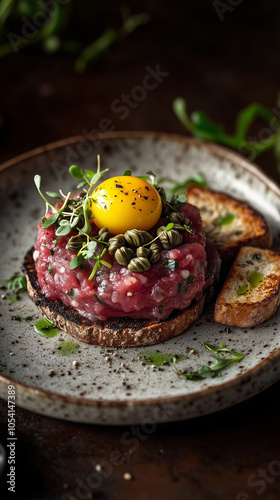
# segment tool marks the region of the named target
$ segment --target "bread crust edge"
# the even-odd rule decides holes
[[[94,322],[82,317],[75,309],[65,305],[59,300],[49,300],[42,293],[38,282],[33,255],[33,247],[27,253],[24,259],[23,266],[23,271],[27,280],[27,288],[29,295],[40,311],[59,328],[77,339],[86,343],[103,346],[115,347],[146,346],[162,342],[178,335],[187,330],[199,317],[203,311],[206,294],[201,295],[190,307],[182,311],[177,311],[171,314],[167,319],[158,321],[154,320],[125,318],[118,318],[101,321],[97,320]]]

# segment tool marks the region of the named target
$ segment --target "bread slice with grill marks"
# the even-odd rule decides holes
[[[233,264],[228,277],[216,301],[214,317],[215,322],[231,326],[247,327],[259,324],[272,317],[275,313],[280,303],[280,254],[271,250],[245,246],[241,248]]]
[[[192,185],[187,188],[188,202],[199,208],[203,224],[208,240],[215,245],[224,261],[228,261],[233,260],[240,247],[247,245],[263,248],[269,248],[272,244],[272,234],[270,229],[263,216],[257,211],[244,202],[239,201],[228,195],[220,192],[210,190],[199,186]]]

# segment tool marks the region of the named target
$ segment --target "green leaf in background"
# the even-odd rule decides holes
[[[186,190],[187,186],[192,185],[198,185],[198,186],[207,188],[208,186],[206,181],[203,175],[199,172],[196,172],[193,177],[189,178],[188,178],[182,182],[177,182],[173,180],[172,183],[173,181],[174,186],[167,191],[171,194],[184,193]],[[167,181],[171,181],[171,179],[166,178],[163,180]]]
[[[89,63],[93,63],[95,62],[104,55],[117,39],[118,35],[117,31],[111,28],[107,28],[103,34],[99,38],[83,49],[75,63],[75,70],[80,73],[85,71]]]
[[[85,71],[88,65],[96,62],[103,56],[104,56],[116,41],[129,35],[139,26],[148,23],[150,20],[150,16],[148,13],[144,13],[133,15],[130,14],[130,10],[128,6],[123,6],[122,10],[123,26],[119,29],[115,29],[110,27],[106,28],[103,34],[96,40],[83,49],[76,60],[75,67],[76,71],[81,73]]]
[[[93,41],[85,47],[83,41],[75,39],[75,33],[69,38],[65,37],[65,30],[73,21],[75,14],[75,22],[79,25],[79,9],[73,9],[73,1],[63,2],[62,6],[59,2],[55,2],[55,8],[48,9],[49,2],[44,2],[40,0],[0,0],[0,37],[2,44],[0,42],[0,58],[36,44],[41,44],[42,49],[48,54],[52,54],[58,51],[69,53],[77,55],[75,66],[76,71],[81,72],[85,71],[90,63],[95,63],[101,58],[105,56],[108,51],[117,41],[127,37],[138,27],[150,21],[150,16],[147,12],[131,15],[129,6],[123,6],[121,11],[123,23],[119,28],[107,27],[99,38]],[[13,30],[15,26],[19,25],[25,18],[33,24],[33,17],[41,12],[49,17],[41,27],[37,28],[34,36],[27,40],[22,38],[15,30],[15,39],[14,45],[9,37],[7,42],[7,34],[14,34]]]
[[[251,160],[255,160],[256,157],[273,148],[278,164],[278,169],[280,172],[280,122],[273,110],[258,103],[252,103],[238,113],[236,120],[234,134],[227,134],[223,126],[214,122],[202,111],[195,111],[188,117],[186,101],[183,98],[179,97],[173,101],[173,109],[175,114],[187,130],[194,136],[202,140],[215,142],[236,150],[245,155]],[[268,123],[272,134],[267,137],[259,140],[247,138],[248,131],[256,119],[261,119]],[[273,119],[273,128],[271,124]]]
[[[6,21],[11,14],[14,9],[16,8],[17,0],[1,0],[0,5],[0,30],[1,32]]]

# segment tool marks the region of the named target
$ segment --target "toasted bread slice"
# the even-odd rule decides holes
[[[198,207],[200,211],[203,224],[208,240],[216,246],[224,261],[228,261],[233,260],[240,247],[248,245],[263,248],[269,248],[272,244],[272,233],[263,216],[257,211],[244,202],[239,201],[226,194],[210,190],[199,186],[192,185],[187,188],[188,202]]]
[[[275,313],[280,303],[280,254],[270,250],[251,247],[243,247],[240,250],[233,264],[228,277],[217,299],[215,307],[214,319],[216,322],[231,326],[249,327],[259,324],[272,317]]]
[[[33,259],[33,249],[31,249],[25,257],[23,268],[27,281],[27,288],[30,296],[42,313],[52,322],[67,333],[82,341],[87,343],[108,346],[139,346],[155,344],[176,336],[189,328],[193,322],[197,320],[203,310],[205,300],[208,290],[202,295],[186,310],[173,312],[170,317],[165,320],[154,321],[145,319],[120,318],[104,321],[98,321],[92,322],[78,314],[75,309],[64,305],[60,300],[49,300],[42,294],[38,283],[34,260]]]

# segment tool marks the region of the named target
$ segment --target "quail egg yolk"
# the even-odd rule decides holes
[[[162,208],[162,203],[160,195],[154,187],[144,180],[131,176],[120,176],[113,177],[101,183],[94,191],[91,196],[92,200],[90,208],[94,222],[98,228],[107,227],[111,234],[115,235],[123,233],[130,229],[149,230],[155,225],[161,216]]]

